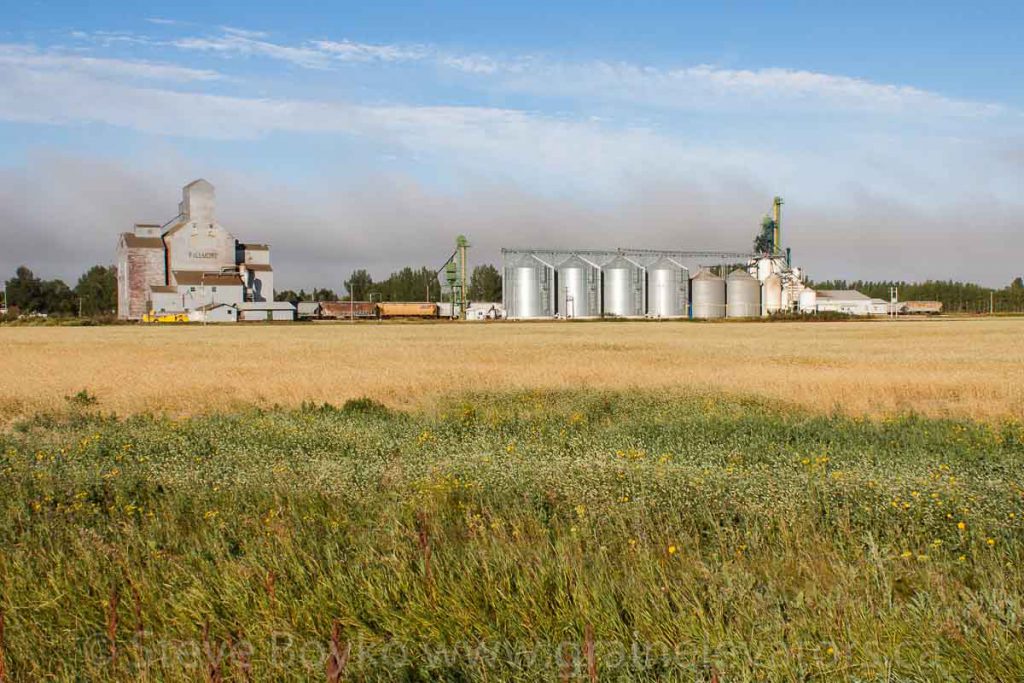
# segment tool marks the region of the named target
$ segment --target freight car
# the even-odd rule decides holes
[[[376,304],[376,311],[377,317],[382,319],[393,318],[415,318],[420,319],[437,318],[439,314],[439,306],[435,303],[395,302],[384,302]]]
[[[320,302],[320,317],[328,319],[368,319],[377,317],[376,305],[373,302],[361,301],[350,302],[346,301],[337,301],[335,302]]]

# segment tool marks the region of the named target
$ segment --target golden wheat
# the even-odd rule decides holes
[[[618,323],[440,324],[344,324],[56,328],[0,327],[0,353],[7,371],[0,376],[0,414],[9,419],[63,404],[65,396],[85,389],[99,398],[101,408],[123,414],[150,411],[190,414],[244,405],[295,405],[305,401],[338,402],[365,395],[399,407],[428,407],[438,396],[461,392],[584,387],[678,391],[717,391],[776,399],[821,411],[880,416],[911,411],[929,415],[999,419],[1024,415],[1024,319],[766,324]]]

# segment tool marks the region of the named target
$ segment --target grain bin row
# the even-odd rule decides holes
[[[511,318],[527,318],[648,317],[669,318],[690,316],[696,318],[759,317],[765,309],[761,283],[742,269],[735,269],[725,279],[709,269],[702,269],[690,280],[688,268],[666,256],[646,266],[620,254],[602,266],[580,255],[573,255],[558,264],[550,264],[532,254],[506,265],[504,301]]]

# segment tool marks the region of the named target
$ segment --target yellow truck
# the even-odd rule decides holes
[[[182,323],[189,322],[189,317],[187,313],[181,312],[162,312],[158,313],[153,310],[148,313],[143,315],[142,322],[147,323]]]

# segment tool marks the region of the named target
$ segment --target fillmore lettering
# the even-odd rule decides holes
[[[218,253],[215,251],[189,251],[188,254],[190,259],[215,259],[218,257]]]

